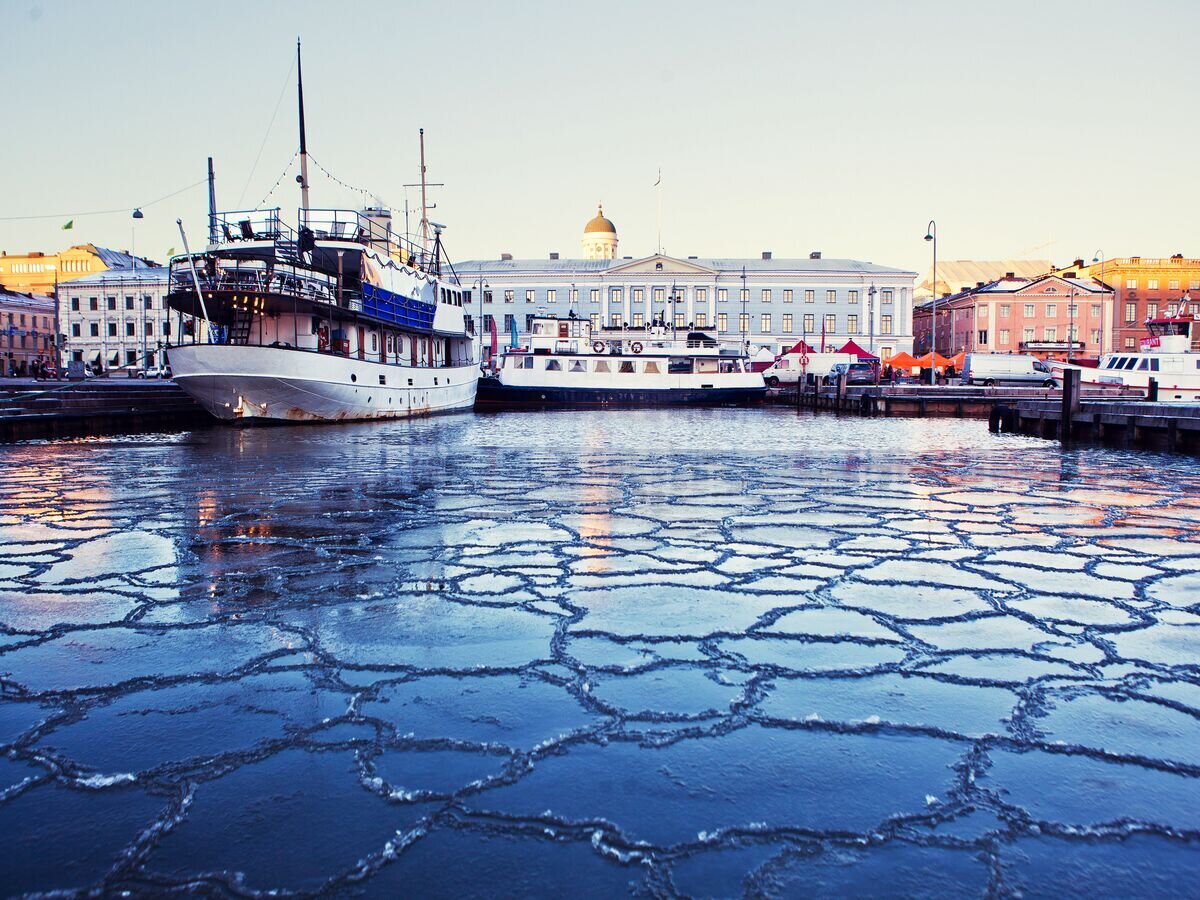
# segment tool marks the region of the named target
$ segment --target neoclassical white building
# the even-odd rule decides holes
[[[601,210],[586,225],[581,242],[584,259],[562,259],[554,252],[546,259],[513,259],[506,253],[497,260],[470,260],[453,264],[470,301],[463,304],[486,333],[494,323],[498,332],[508,334],[514,325],[525,334],[535,313],[590,318],[594,327],[643,326],[660,319],[679,328],[703,329],[730,343],[748,343],[751,354],[763,348],[775,354],[804,338],[813,346],[841,347],[849,338],[882,356],[913,349],[912,298],[916,272],[847,259],[826,259],[817,251],[802,259],[776,259],[769,251],[750,259],[656,255],[639,258],[617,257],[617,229]]]

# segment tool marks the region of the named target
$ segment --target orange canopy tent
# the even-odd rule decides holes
[[[936,368],[943,368],[950,365],[952,361],[942,355],[930,352],[920,357],[915,360],[915,365],[919,366],[922,368],[928,368],[932,365]]]
[[[951,365],[957,370],[961,371],[965,362],[966,353],[964,349],[950,358],[949,363]]]
[[[908,353],[903,351],[883,360],[884,365],[897,369],[908,370],[918,366],[918,361]]]

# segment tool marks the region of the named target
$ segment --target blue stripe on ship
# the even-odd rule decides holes
[[[403,296],[369,284],[363,284],[363,309],[366,313],[384,321],[406,328],[415,330],[432,331],[436,304]]]

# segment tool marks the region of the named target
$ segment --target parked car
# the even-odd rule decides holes
[[[824,375],[834,363],[850,363],[853,359],[850,353],[814,353],[809,354],[789,353],[781,356],[769,367],[763,371],[764,380],[769,387],[776,387],[781,384],[798,384],[802,374],[809,376]]]
[[[966,355],[960,380],[960,384],[992,386],[1004,384],[1027,385],[1039,385],[1047,387],[1056,387],[1058,383],[1049,367],[1042,361],[1026,355],[992,354],[975,353]]]
[[[838,363],[833,366],[828,375],[825,376],[825,385],[831,385],[836,384],[840,374],[846,373],[846,385],[870,385],[876,383],[875,370],[871,363],[855,362],[848,363]]]
[[[137,377],[142,378],[162,378],[166,379],[172,377],[172,372],[169,365],[151,365],[140,371]]]

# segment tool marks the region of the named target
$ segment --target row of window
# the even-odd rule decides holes
[[[17,324],[24,327],[27,323],[26,313],[15,314],[10,311],[7,315],[7,324],[10,326]],[[42,329],[49,330],[51,326],[49,317],[42,316]],[[37,328],[37,315],[30,316],[32,326]],[[16,320],[14,316],[18,317]]]
[[[1045,303],[1043,307],[1043,315],[1051,317],[1059,315],[1059,307],[1057,303]],[[1037,304],[1023,304],[1023,317],[1030,318],[1037,316]],[[1011,314],[1011,304],[998,304],[998,318],[1009,318]],[[1080,314],[1079,304],[1064,304],[1065,315],[1075,316]],[[1102,304],[1089,304],[1089,311],[1091,316],[1099,318],[1102,314]],[[978,318],[985,320],[988,316],[988,306],[979,306]]]
[[[1134,278],[1127,278],[1125,285],[1126,289],[1135,291],[1138,287],[1138,279]],[[1146,290],[1158,290],[1160,283],[1158,279],[1147,279],[1146,284]],[[1180,290],[1180,281],[1177,279],[1172,279],[1168,281],[1168,290]],[[1200,280],[1194,279],[1189,281],[1189,290],[1200,290]]]
[[[683,293],[669,295],[664,287],[656,287],[652,289],[652,302],[682,302],[687,294]],[[623,303],[624,288],[609,288],[609,303]],[[629,293],[632,303],[644,303],[645,293],[643,288],[632,288]],[[879,292],[882,304],[893,304],[894,294],[893,289],[884,289]],[[695,303],[708,302],[708,288],[695,288]],[[846,294],[846,303],[859,304],[860,290],[848,290]],[[545,303],[557,303],[557,289],[550,288],[545,290]],[[771,303],[774,295],[773,289],[761,289],[760,302]],[[825,291],[825,300],[829,303],[838,303],[838,291],[831,289]],[[515,303],[515,289],[503,290],[503,303]],[[729,289],[717,288],[716,298],[718,302],[728,302]],[[589,289],[589,301],[595,303],[601,302],[601,289]],[[568,302],[573,304],[579,301],[579,289],[572,288],[567,292]],[[793,303],[793,289],[782,289],[782,303]],[[536,290],[527,288],[524,293],[525,302],[530,303],[536,302]],[[803,290],[804,302],[815,303],[816,290]],[[750,301],[750,289],[738,289],[738,301]],[[483,303],[494,303],[492,290],[483,290]]]
[[[730,373],[743,371],[740,360],[679,357],[672,357],[665,360],[650,360],[566,359],[544,358],[542,368],[546,371],[563,371],[575,373],[584,373],[588,372],[612,374],[651,374]],[[506,366],[511,369],[535,369],[538,360],[531,356],[509,356]]]
[[[141,299],[143,309],[154,309],[154,299],[151,295],[143,294]],[[106,309],[111,310],[117,310],[117,297],[108,295],[105,299]],[[135,297],[127,294],[124,298],[124,309],[129,310],[135,309]],[[93,311],[99,311],[99,297],[88,297],[88,310]],[[77,297],[72,297],[70,309],[75,312],[81,311],[81,299]]]
[[[1196,316],[1200,316],[1200,303],[1191,303],[1189,308],[1189,304],[1168,303],[1165,308],[1167,317],[1171,317],[1188,312]],[[1138,321],[1138,302],[1125,302],[1125,322],[1131,324]],[[1156,301],[1146,302],[1146,318],[1156,318],[1159,313],[1159,305]]]
[[[1042,341],[1053,342],[1058,340],[1059,329],[1055,326],[1043,326],[1043,332]],[[1022,330],[1022,342],[1030,342],[1037,340],[1035,327],[1027,327]],[[1093,347],[1099,347],[1102,337],[1102,329],[1091,329],[1090,334],[1090,340]],[[1010,343],[1010,331],[1006,329],[999,329],[998,334],[998,342],[1001,347]],[[1069,340],[1078,342],[1080,330],[1078,325],[1064,330],[1064,334],[1069,333]],[[981,330],[979,340],[980,344],[985,344],[987,340],[987,331]]]
[[[125,324],[125,335],[129,337],[137,337],[136,322],[128,320]],[[118,322],[107,322],[107,337],[118,337]],[[80,322],[71,323],[71,336],[77,338],[82,337],[82,326]],[[155,323],[151,320],[145,320],[145,336],[152,337],[155,333]],[[89,336],[94,337],[100,337],[100,323],[92,322],[89,325]],[[161,333],[163,337],[169,337],[171,333],[171,328],[169,320],[163,320]]]
[[[839,317],[835,314],[827,314],[822,319],[822,326],[827,333],[861,334],[859,315],[851,314],[844,317],[845,331],[840,331],[838,327]],[[673,327],[680,329],[691,327],[702,329],[710,327],[707,313],[696,313],[695,320],[689,325],[683,313],[675,313]],[[609,324],[613,328],[627,327],[642,328],[645,324],[643,315],[635,312],[627,324],[620,314],[611,314]],[[774,334],[774,316],[765,312],[759,316],[759,334]],[[817,333],[817,319],[815,314],[805,314],[802,318],[802,333],[813,335]],[[893,335],[894,323],[892,315],[880,315],[880,335]],[[718,332],[729,333],[730,317],[728,313],[718,313],[714,324]],[[747,314],[737,315],[736,331],[751,333],[751,316]],[[795,320],[793,314],[782,314],[782,333],[795,334]],[[601,314],[594,313],[589,316],[594,331],[602,327]],[[491,330],[495,317],[486,313],[483,318],[483,330]],[[504,317],[504,331],[512,330],[515,316],[507,313]],[[531,330],[534,315],[526,315],[525,331]]]

